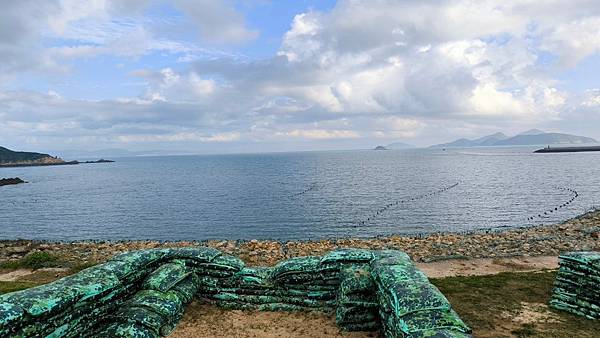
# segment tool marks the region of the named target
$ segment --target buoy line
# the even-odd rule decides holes
[[[565,202],[553,208],[537,214],[538,215],[531,216],[527,218],[528,221],[532,221],[536,219],[537,218],[544,218],[544,217],[559,211],[561,209],[566,207],[575,201],[575,199],[579,197],[579,193],[575,190],[570,188],[560,187],[553,187],[554,189],[567,192],[571,194],[571,196],[568,201]]]
[[[453,188],[454,188],[460,184],[458,182],[454,184],[449,186],[447,186],[442,188],[428,193],[423,194],[392,202],[385,205],[374,212],[368,217],[356,223],[355,227],[367,225],[366,224],[371,221],[384,212],[394,207],[411,202],[412,202],[426,198],[435,196]]]
[[[317,183],[315,182],[314,182],[310,184],[309,187],[297,193],[292,194],[288,197],[292,197],[291,198],[300,196],[317,189],[318,187]]]

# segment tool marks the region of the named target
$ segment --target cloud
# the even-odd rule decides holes
[[[177,0],[173,3],[186,14],[199,28],[201,36],[207,41],[221,43],[236,43],[248,41],[258,37],[258,31],[248,29],[243,16],[234,7],[234,3],[229,0],[214,1],[210,0]]]
[[[53,69],[61,71],[74,60],[106,56],[139,60],[146,56],[174,55],[185,64],[139,63],[139,68],[128,75],[144,83],[140,95],[125,95],[104,100],[77,100],[64,93],[44,93],[28,90],[0,90],[0,123],[12,131],[0,140],[16,139],[40,142],[58,142],[61,138],[90,144],[127,145],[178,143],[193,148],[195,143],[233,143],[332,142],[354,145],[398,139],[426,143],[456,136],[472,136],[489,131],[552,127],[560,123],[574,130],[585,130],[575,124],[590,118],[598,120],[598,91],[578,93],[563,82],[561,75],[600,52],[600,3],[591,0],[509,1],[426,0],[388,1],[339,0],[330,11],[309,10],[295,16],[272,58],[251,59],[212,49],[214,45],[250,43],[261,36],[248,25],[233,1],[175,1],[174,6],[180,16],[159,19],[144,10],[163,1],[120,1],[98,0],[85,7],[77,1],[47,1],[39,8],[29,1],[11,1],[0,16],[0,69],[5,74],[21,74],[26,70]],[[174,28],[196,28],[200,39],[175,38]],[[63,41],[44,47],[42,40]]]

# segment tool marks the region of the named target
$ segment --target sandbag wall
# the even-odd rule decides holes
[[[316,310],[336,312],[336,322],[341,328],[352,331],[381,330],[386,337],[464,337],[469,330],[453,311],[445,298],[412,263],[407,255],[399,251],[374,251],[359,249],[339,249],[321,257],[298,257],[281,262],[273,267],[246,267],[240,259],[209,248],[176,248],[147,250],[120,254],[108,262],[46,285],[10,294],[0,296],[0,337],[158,337],[168,335],[181,318],[186,305],[196,296],[198,300],[227,308],[278,311]]]
[[[208,271],[220,271],[224,269],[241,269],[243,262],[235,257],[223,255],[217,250],[209,248],[175,248],[138,251],[121,254],[105,263],[87,269],[73,275],[42,286],[0,296],[0,337],[158,337],[167,335],[175,326],[181,317],[186,304],[192,300],[200,285],[198,274]],[[232,262],[234,266],[225,268],[222,261]]]
[[[377,286],[377,291],[381,321],[381,328],[384,336],[389,338],[408,337],[414,338],[421,337],[469,337],[470,329],[452,309],[450,304],[444,296],[412,262],[404,252],[392,250],[376,252],[376,259],[371,263],[372,275]]]
[[[550,304],[553,308],[570,312],[577,315],[584,316],[591,319],[600,319],[600,252],[571,252],[559,256],[559,268],[554,285],[553,293]]]
[[[322,257],[311,256],[294,258],[281,262],[274,267],[252,268],[246,268],[231,276],[209,276],[201,278],[201,285],[198,295],[200,299],[228,308],[234,309],[279,310],[289,311],[313,309],[324,310],[334,310],[337,304],[336,297],[340,282],[339,277],[340,271],[346,264],[368,264],[373,258],[373,254],[369,250],[351,249],[334,251]]]

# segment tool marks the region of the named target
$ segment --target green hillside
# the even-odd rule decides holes
[[[38,161],[47,158],[51,158],[51,156],[47,154],[38,153],[32,152],[21,152],[13,151],[3,147],[0,147],[0,164],[15,163],[27,162],[32,161]]]

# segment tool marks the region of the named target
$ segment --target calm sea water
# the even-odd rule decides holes
[[[118,158],[116,163],[66,166],[0,169],[0,177],[21,177],[31,183],[0,187],[0,239],[16,238],[57,240],[110,239],[198,240],[205,239],[310,239],[351,236],[368,237],[383,235],[460,231],[532,225],[562,221],[587,211],[600,204],[600,153],[532,154],[533,148],[479,148],[446,151],[425,149],[386,151],[354,151],[232,155]]]

